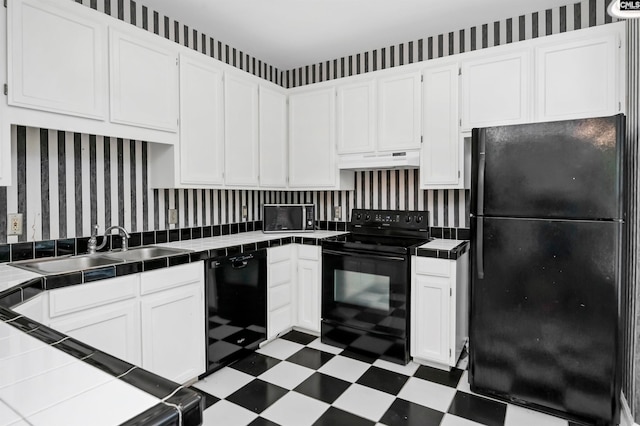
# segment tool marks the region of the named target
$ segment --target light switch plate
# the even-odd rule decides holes
[[[339,206],[335,206],[334,209],[334,220],[341,220],[341,207]]]
[[[168,222],[170,225],[174,225],[178,223],[178,214],[177,209],[169,209],[168,212]]]
[[[246,205],[243,205],[242,208],[242,220],[246,220],[248,216],[248,210]]]

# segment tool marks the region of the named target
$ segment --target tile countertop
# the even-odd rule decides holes
[[[160,416],[172,422],[172,413],[162,409],[185,400],[179,387],[165,397],[161,394],[154,395],[126,382],[130,371],[110,375],[94,366],[100,356],[106,354],[72,355],[55,347],[81,343],[60,334],[46,341],[32,336],[55,332],[10,311],[0,307],[0,426],[46,425],[63,424],[67,426],[91,424],[95,425],[144,424],[144,414],[149,413],[157,424]],[[248,245],[261,243],[286,239],[296,243],[318,243],[319,239],[345,234],[341,231],[317,231],[310,233],[282,233],[266,234],[258,231],[167,243],[155,245],[187,249],[199,252],[241,246],[242,250],[251,249]],[[24,282],[41,277],[41,275],[0,263],[0,293]],[[109,367],[120,360],[107,356]],[[19,322],[29,324],[30,329],[15,326]],[[129,365],[132,370],[144,371]]]
[[[429,257],[443,259],[456,260],[466,252],[469,250],[469,241],[465,240],[435,239],[422,245],[416,249],[415,255],[422,257]]]

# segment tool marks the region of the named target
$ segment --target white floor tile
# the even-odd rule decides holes
[[[295,392],[289,392],[264,411],[260,416],[284,426],[301,426],[312,425],[331,405]]]
[[[225,398],[233,393],[253,380],[255,378],[248,374],[239,371],[232,368],[226,367],[206,377],[202,380],[194,384],[195,387],[219,398]]]
[[[468,371],[464,371],[459,381],[457,388],[457,390],[473,394],[473,393],[470,389],[468,373]]]
[[[108,426],[120,424],[141,413],[159,403],[159,399],[143,391],[120,380],[114,380],[28,417],[28,422],[34,426],[64,425],[69,426],[83,426],[87,425],[98,426]]]
[[[319,369],[318,371],[349,382],[355,382],[370,366],[370,364],[338,355],[330,360]]]
[[[402,365],[379,359],[373,363],[373,365],[387,370],[392,371],[409,376],[411,376],[416,372],[420,365],[415,362],[411,361],[406,365]]]
[[[305,346],[298,343],[282,339],[277,339],[257,350],[256,352],[279,359],[283,360],[289,357],[303,348]]]
[[[316,371],[287,361],[282,361],[259,376],[258,378],[265,381],[285,388],[290,390],[296,387],[314,373]]]
[[[391,405],[396,398],[392,395],[364,386],[357,384],[352,384],[333,404],[333,406],[376,422],[381,418]]]
[[[439,426],[485,426],[481,424],[461,417],[446,413]]]
[[[568,422],[566,420],[555,417],[540,412],[509,404],[508,403],[505,420],[505,426],[567,426]]]
[[[325,344],[321,342],[320,337],[309,344],[307,346],[315,349],[334,354],[338,354],[342,352],[343,350],[344,349],[338,347]]]
[[[203,422],[202,426],[218,426],[222,425],[227,426],[245,426],[252,422],[258,415],[242,407],[225,400],[221,400],[204,411],[203,416]]]
[[[455,389],[425,380],[413,377],[410,377],[398,395],[398,397],[414,403],[418,404],[443,412],[447,411],[456,392]]]

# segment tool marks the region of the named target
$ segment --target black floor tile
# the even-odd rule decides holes
[[[400,399],[396,399],[379,422],[389,426],[439,426],[444,414],[444,413],[407,401]]]
[[[256,379],[238,390],[225,399],[256,413],[261,413],[288,392],[288,390],[278,386]]]
[[[409,378],[408,376],[398,373],[373,366],[372,366],[358,379],[356,383],[370,387],[396,396]]]
[[[373,364],[378,358],[374,356],[367,355],[363,353],[359,352],[356,352],[348,349],[344,349],[340,354],[340,355],[354,359],[371,364]]]
[[[368,420],[347,412],[341,410],[331,406],[312,426],[371,426],[376,424],[372,421]]]
[[[278,359],[257,353],[252,353],[252,354],[230,365],[230,367],[235,369],[257,377],[280,362]]]
[[[306,345],[312,342],[318,338],[315,336],[294,330],[280,337],[280,338],[291,341],[301,344]]]
[[[473,395],[463,392],[457,392],[449,408],[448,413],[461,417],[489,426],[503,426],[506,413],[506,404]]]
[[[192,386],[193,387],[189,387],[189,389],[201,395],[204,401],[204,409],[208,408],[219,401],[220,401],[220,398],[218,398],[212,395],[197,388]]]
[[[464,371],[457,368],[453,368],[449,371],[434,368],[426,366],[420,366],[414,374],[415,377],[451,387],[456,388]]]
[[[316,372],[295,388],[295,391],[315,399],[331,404],[352,384],[342,380],[331,376]]]
[[[329,353],[310,348],[305,347],[288,358],[287,361],[291,362],[316,370],[323,366],[327,362],[335,356]]]
[[[271,421],[261,417],[258,417],[252,421],[248,426],[278,426],[280,425]]]

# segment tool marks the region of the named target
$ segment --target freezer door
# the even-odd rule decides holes
[[[470,327],[470,357],[469,376],[472,390],[553,411],[562,412],[595,422],[604,420],[608,425],[618,413],[620,388],[617,361],[618,342],[619,244],[621,224],[611,222],[563,221],[473,218],[472,229],[476,238],[472,247],[472,273]]]
[[[584,219],[621,218],[621,182],[620,155],[624,133],[623,127],[624,115],[610,117],[474,129],[473,138],[473,157],[472,214],[488,216]]]

